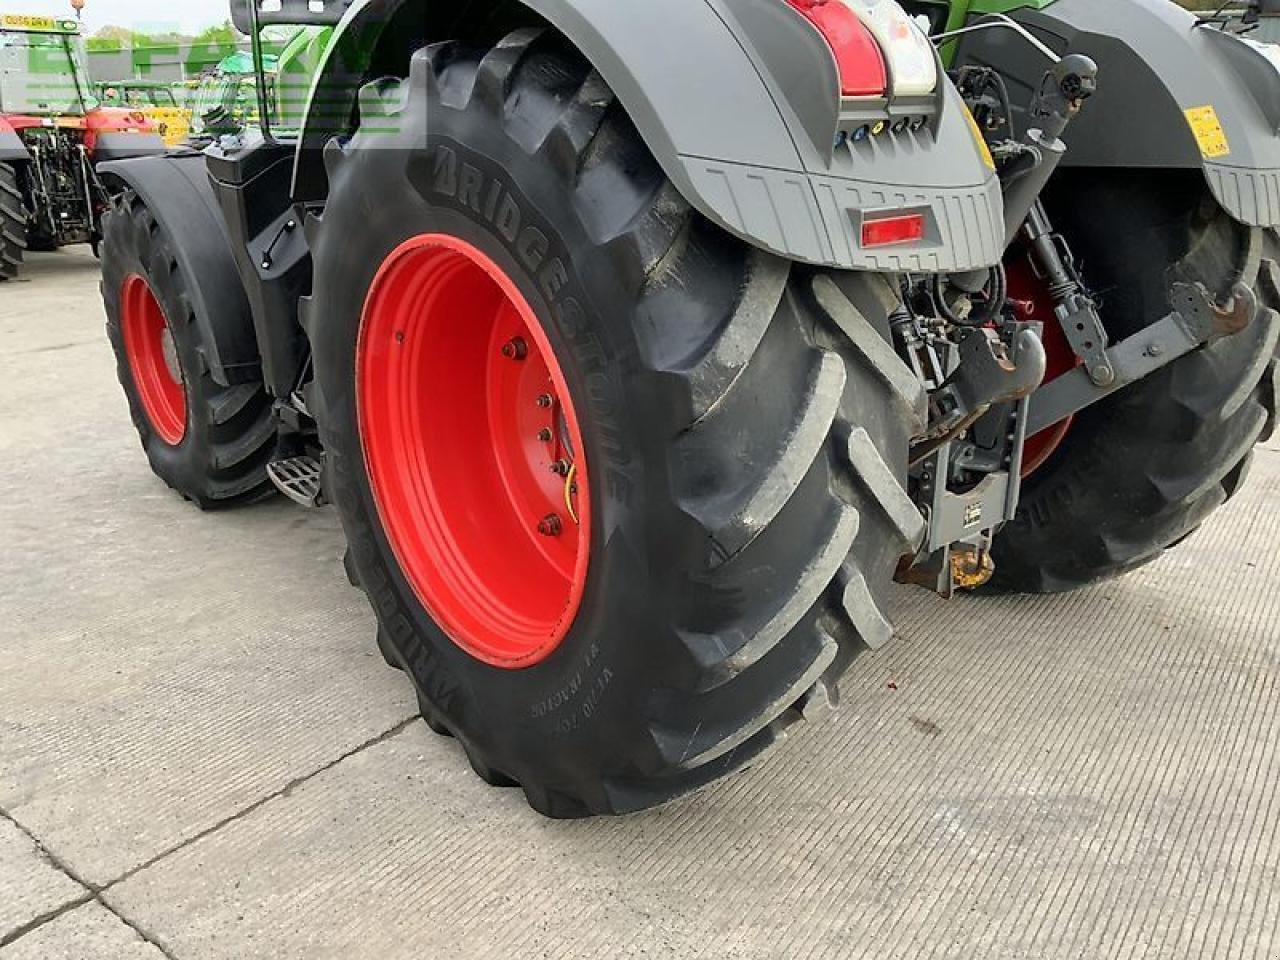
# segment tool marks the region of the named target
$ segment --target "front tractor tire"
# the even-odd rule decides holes
[[[1206,192],[1198,173],[1171,182],[1143,174],[1068,171],[1050,196],[1050,213],[1081,262],[1086,281],[1101,299],[1103,320],[1113,343],[1137,333],[1170,313],[1170,286],[1177,281],[1202,283],[1221,299],[1240,281],[1256,290],[1261,310],[1248,329],[1198,349],[1074,417],[1056,450],[1026,479],[1017,518],[995,538],[995,591],[1050,593],[1072,590],[1135,570],[1183,541],[1241,488],[1248,474],[1255,445],[1271,436],[1276,423],[1280,332],[1280,247],[1273,232],[1247,228],[1233,221]]]
[[[27,221],[16,168],[9,163],[0,163],[0,281],[16,279],[24,262],[24,251],[28,248]]]
[[[897,562],[917,543],[923,523],[904,490],[913,394],[885,339],[893,289],[879,278],[817,275],[749,248],[694,213],[664,176],[598,74],[553,34],[522,30],[486,52],[443,43],[415,53],[408,78],[379,81],[362,92],[360,131],[327,149],[331,193],[321,221],[310,223],[317,281],[305,314],[314,352],[320,423],[334,495],[350,544],[349,571],[376,609],[383,652],[410,675],[431,728],[456,736],[475,770],[490,784],[521,787],[534,809],[553,817],[627,813],[669,801],[749,763],[796,722],[834,700],[836,680],[856,654],[891,637],[882,604]]]
[[[274,492],[265,470],[275,450],[276,428],[271,403],[260,379],[227,386],[215,382],[208,370],[202,325],[197,322],[195,302],[168,232],[134,191],[127,189],[115,199],[105,218],[102,249],[102,288],[109,339],[116,357],[118,377],[127,398],[130,412],[153,471],[170,487],[204,510],[258,502]]]

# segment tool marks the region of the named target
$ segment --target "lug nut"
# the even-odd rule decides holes
[[[563,528],[562,522],[559,516],[554,514],[548,514],[538,525],[537,530],[540,535],[551,537],[559,537]]]
[[[560,459],[551,465],[551,472],[561,476],[567,476],[572,468],[571,464],[568,460]]]
[[[502,355],[509,359],[519,361],[525,359],[528,353],[527,345],[523,338],[515,337],[508,341],[501,349]]]
[[[542,394],[537,397],[536,403],[539,408],[548,408],[552,406],[553,400],[552,396],[549,394]]]
[[[544,428],[538,432],[538,440],[544,443],[549,443],[552,441],[553,437],[552,431],[548,428]]]

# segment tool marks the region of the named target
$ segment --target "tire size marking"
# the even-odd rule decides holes
[[[590,720],[615,675],[608,666],[601,667],[592,677],[592,670],[601,654],[598,643],[592,642],[583,665],[566,685],[546,699],[531,706],[530,715],[533,720],[542,719],[558,713],[564,714],[556,721],[555,732],[563,734],[579,728],[582,721]]]
[[[567,257],[555,252],[550,231],[542,229],[528,211],[534,209],[498,172],[484,172],[495,165],[452,141],[435,143],[429,151],[431,194],[455,207],[462,207],[484,220],[531,276],[550,309],[558,330],[575,348],[575,362],[582,372],[591,423],[607,460],[600,488],[614,501],[629,506],[635,484],[626,471],[631,462],[623,434],[612,414],[615,398],[623,392],[608,362],[608,355],[580,298],[571,293],[577,287]]]

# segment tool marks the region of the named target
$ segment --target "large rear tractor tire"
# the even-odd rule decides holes
[[[372,600],[384,653],[411,676],[431,728],[456,736],[475,770],[490,784],[521,787],[534,809],[554,818],[624,813],[663,803],[749,764],[794,722],[833,702],[836,679],[858,652],[890,639],[883,599],[898,560],[921,535],[922,522],[903,488],[914,390],[885,340],[894,291],[880,278],[814,274],[749,248],[696,215],[663,175],[601,78],[555,34],[521,30],[486,52],[443,43],[415,53],[408,76],[365,87],[358,134],[327,149],[331,194],[321,222],[310,224],[317,278],[307,322],[315,357],[319,417],[334,495],[351,546],[349,571]]]
[[[118,377],[128,399],[130,412],[154,472],[172,488],[203,509],[243,505],[261,500],[274,492],[265,471],[275,449],[276,427],[270,400],[260,379],[222,387],[210,377],[193,298],[167,232],[135,192],[126,189],[113,203],[104,220],[102,252],[102,285],[108,335],[117,359]]]
[[[1257,290],[1262,310],[1246,331],[1200,349],[1076,416],[1057,450],[1027,478],[1018,517],[996,538],[994,590],[1063,592],[1135,570],[1184,540],[1239,490],[1247,475],[1255,444],[1271,435],[1276,415],[1280,295],[1275,236],[1234,223],[1207,193],[1198,174],[1164,180],[1143,175],[1069,171],[1050,197],[1051,214],[1081,262],[1086,282],[1101,299],[1103,320],[1114,343],[1156,322],[1169,313],[1171,280],[1199,281],[1223,298],[1238,279]]]
[[[10,164],[0,162],[0,281],[15,279],[22,266],[27,243],[26,217],[16,169]]]

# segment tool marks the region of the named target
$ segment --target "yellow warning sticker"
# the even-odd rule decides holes
[[[1231,150],[1227,137],[1215,108],[1210,105],[1202,107],[1189,109],[1185,111],[1189,124],[1204,156],[1209,159],[1217,159],[1229,155]]]
[[[0,15],[0,28],[11,28],[16,30],[53,31],[57,29],[57,23],[53,17],[12,14]]]

